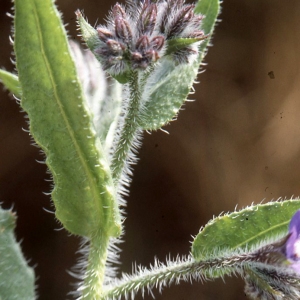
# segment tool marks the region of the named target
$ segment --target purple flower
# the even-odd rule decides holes
[[[286,242],[285,247],[285,254],[287,259],[291,262],[291,266],[294,270],[300,274],[300,210],[298,210],[294,215],[291,220],[289,227],[289,236]]]
[[[243,271],[246,284],[245,288],[245,292],[249,297],[250,299],[281,300],[296,300],[300,299],[300,210],[298,210],[291,219],[288,234],[280,240],[262,247],[255,251],[246,255],[248,261],[245,265]]]
[[[297,272],[300,277],[300,210],[298,210],[293,216],[290,222],[288,234],[283,238],[273,243],[267,245],[257,250],[253,253],[254,261],[266,264],[272,266],[280,267],[290,269],[293,271]]]

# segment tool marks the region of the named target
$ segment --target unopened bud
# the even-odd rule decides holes
[[[112,13],[114,17],[115,20],[117,18],[120,17],[124,19],[128,18],[127,17],[127,15],[125,11],[120,4],[117,3],[116,6],[115,4],[112,10]]]
[[[153,49],[158,51],[162,49],[165,40],[163,36],[156,36],[153,38],[152,39],[150,43]]]
[[[138,30],[140,34],[147,34],[151,35],[154,29],[156,21],[157,15],[157,5],[153,3],[151,4],[145,2],[142,9],[141,14],[138,21],[137,26]]]
[[[191,63],[198,53],[198,42],[205,38],[203,33],[200,28],[202,18],[193,13],[194,5],[188,4],[184,4],[184,0],[144,0],[137,9],[132,3],[126,7],[119,4],[114,5],[109,17],[107,26],[98,26],[97,30],[98,38],[101,43],[93,40],[94,47],[93,51],[104,67],[109,73],[114,75],[118,72],[124,73],[131,69],[139,69],[143,70],[165,55],[169,55],[176,64],[181,63]],[[182,39],[190,40],[186,43],[181,43]]]
[[[106,44],[107,44],[108,48],[112,51],[112,55],[118,55],[122,54],[124,47],[122,44],[114,40],[110,39],[111,40],[108,40]]]
[[[144,35],[140,37],[136,43],[136,49],[140,51],[144,51],[149,48],[150,44],[149,40],[147,36]]]
[[[125,43],[128,44],[132,39],[132,33],[129,25],[127,21],[124,19],[120,17],[116,17],[118,18],[115,18],[115,28],[116,36],[120,39]]]
[[[109,30],[105,28],[101,27],[97,27],[97,29],[98,35],[100,39],[102,42],[106,42],[109,39],[113,38],[113,33]]]
[[[194,7],[194,5],[188,5],[184,7],[174,16],[174,18],[170,26],[168,34],[168,38],[173,38],[171,37],[179,36],[183,31],[186,27],[188,23],[192,21],[192,19],[194,16],[194,11],[193,13]]]
[[[201,30],[197,30],[193,32],[189,35],[189,38],[198,38],[200,40],[206,39],[208,36],[204,34],[205,33]]]

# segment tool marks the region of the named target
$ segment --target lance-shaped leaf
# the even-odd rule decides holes
[[[35,298],[34,279],[34,274],[33,269],[29,267],[21,252],[20,246],[17,242],[14,236],[14,232],[16,218],[14,213],[9,210],[3,210],[0,206],[0,299],[25,299],[30,300]]]
[[[85,107],[85,103],[75,70],[75,66],[70,54],[66,34],[52,0],[15,0],[15,48],[17,68],[22,89],[21,105],[28,114],[30,122],[30,131],[36,143],[45,151],[47,164],[53,176],[55,186],[52,195],[56,210],[56,216],[70,232],[78,235],[90,237],[100,230],[103,233],[116,236],[120,231],[119,214],[115,199],[115,193],[111,176],[100,142],[91,126],[91,119]]]
[[[21,96],[21,89],[19,81],[17,76],[9,72],[0,69],[0,80],[7,89],[17,97],[20,98]]]
[[[192,254],[196,260],[208,259],[211,257],[217,257],[236,250],[249,250],[253,246],[261,245],[265,241],[270,241],[270,240],[287,234],[288,230],[288,225],[292,216],[300,207],[300,199],[295,200],[288,200],[280,202],[273,202],[266,204],[253,206],[224,216],[218,217],[208,223],[195,238],[192,247]]]
[[[205,55],[209,39],[208,38],[201,42],[199,55],[198,59],[192,64],[179,66],[173,63],[167,58],[162,61],[160,65],[147,80],[142,97],[145,102],[141,114],[141,127],[146,130],[155,130],[160,128],[167,123],[171,121],[177,115],[180,108],[184,102],[190,90],[197,75],[199,66]],[[195,12],[203,15],[204,17],[201,28],[205,34],[210,36],[213,31],[216,20],[220,9],[219,0],[200,0],[196,6]]]

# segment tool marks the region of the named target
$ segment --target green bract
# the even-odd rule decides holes
[[[199,67],[205,55],[209,40],[213,31],[216,20],[220,10],[219,1],[203,0],[197,3],[195,10],[196,13],[201,14],[205,16],[202,22],[201,28],[208,37],[200,44],[199,58],[191,65],[186,65],[178,66],[170,61],[166,58],[158,68],[156,81],[149,80],[145,88],[150,94],[141,113],[141,127],[146,130],[155,130],[160,128],[172,120],[178,113],[180,108],[185,101],[197,75]],[[178,40],[178,44],[187,43],[186,39]],[[173,49],[176,46],[172,44]]]
[[[145,130],[157,130],[172,120],[177,114],[180,108],[184,102],[193,84],[193,82],[198,72],[198,65],[194,67],[186,64],[176,66],[173,61],[166,57],[149,77],[146,84],[142,98],[145,102],[140,114],[140,126]]]

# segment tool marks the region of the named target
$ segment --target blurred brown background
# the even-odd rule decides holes
[[[213,43],[205,60],[205,73],[199,75],[200,85],[196,85],[196,94],[191,96],[196,102],[186,104],[177,121],[166,127],[170,136],[160,131],[145,135],[143,146],[139,153],[140,160],[135,169],[127,211],[125,243],[122,244],[122,270],[130,273],[132,261],[145,265],[152,263],[155,255],[163,261],[168,254],[189,254],[191,235],[196,235],[200,227],[215,215],[251,204],[300,194],[300,127],[299,123],[300,105],[299,71],[300,61],[300,2],[296,0],[224,0],[220,21],[215,32]],[[21,130],[28,127],[17,103],[0,87],[0,201],[6,209],[13,206],[18,215],[17,236],[22,242],[24,253],[36,270],[39,299],[48,300],[72,299],[68,294],[75,280],[67,273],[79,258],[74,254],[78,246],[79,239],[69,236],[64,230],[55,231],[61,227],[51,214],[42,208],[53,210],[49,197],[41,192],[50,192],[51,188],[45,165],[35,162],[44,159],[37,148],[32,146],[29,134]],[[220,280],[204,284],[198,283],[173,286],[160,295],[155,291],[156,299],[175,300],[245,299],[242,280],[236,278],[226,278],[226,284]],[[62,12],[71,37],[76,38],[74,11],[78,8],[83,9],[92,24],[103,18],[112,4],[112,1],[88,0],[60,0],[56,2]],[[13,67],[10,61],[12,48],[9,44],[11,21],[4,13],[10,12],[11,0],[0,0],[0,66],[12,71]]]

